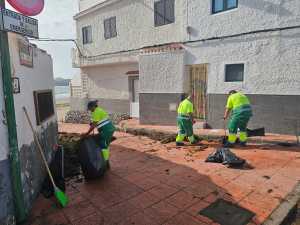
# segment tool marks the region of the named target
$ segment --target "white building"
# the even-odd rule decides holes
[[[252,103],[255,115],[251,121],[251,127],[264,126],[268,132],[285,133],[294,133],[296,127],[295,122],[300,116],[300,107],[298,103],[300,98],[300,1],[296,0],[238,0],[133,0],[79,0],[80,12],[74,17],[77,24],[77,37],[80,50],[73,50],[73,65],[81,68],[81,74],[87,78],[86,98],[82,99],[81,104],[88,99],[98,99],[100,104],[110,112],[129,112],[136,117],[140,117],[140,122],[146,124],[176,124],[176,107],[183,94],[193,91],[196,95],[195,100],[197,117],[206,119],[212,127],[221,127],[224,108],[228,91],[232,89],[239,89],[248,95]]]
[[[54,84],[52,60],[51,56],[44,51],[29,43],[27,39],[19,35],[13,34],[9,34],[9,45],[12,74],[12,78],[14,81],[14,95],[13,95],[15,111],[17,135],[17,139],[20,159],[22,191],[25,205],[25,210],[28,214],[33,202],[39,193],[43,179],[45,178],[45,170],[36,146],[34,142],[33,136],[23,110],[24,105],[28,112],[46,154],[46,156],[50,161],[54,151],[54,147],[57,143],[57,120],[55,114],[55,108],[53,94]],[[9,137],[8,133],[7,120],[10,115],[6,115],[3,91],[1,62],[0,64],[0,144],[0,200],[1,204],[0,211],[0,224],[14,224],[14,206],[12,186],[12,176],[10,167],[11,163],[9,157],[10,152],[8,143]]]

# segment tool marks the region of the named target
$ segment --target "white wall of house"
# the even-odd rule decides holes
[[[259,30],[282,27],[299,25],[300,15],[300,1],[298,0],[253,0],[238,0],[238,8],[214,14],[212,14],[212,0],[189,0],[188,22],[192,29],[190,40],[210,38],[212,37],[219,36],[229,35]]]
[[[0,57],[0,144],[0,163],[2,160],[6,160],[8,157],[9,146],[8,145],[8,137],[7,126],[5,125],[6,121],[5,116],[5,107],[3,89],[2,76],[1,59]]]
[[[223,94],[227,93],[232,89],[237,89],[249,94],[268,94],[291,95],[300,95],[300,78],[299,74],[300,68],[300,34],[298,30],[287,31],[268,33],[264,34],[250,35],[236,38],[200,43],[186,45],[187,55],[187,64],[196,64],[209,63],[208,82],[208,93]],[[225,64],[244,63],[244,82],[225,82]]]
[[[98,4],[99,4],[109,1],[107,0],[78,0],[79,2],[79,10],[82,11],[83,11],[89,8]]]
[[[11,56],[12,71],[12,75],[19,78],[20,82],[21,92],[18,94],[14,94],[14,98],[15,106],[18,140],[19,148],[23,145],[28,145],[33,142],[33,136],[31,132],[22,107],[24,106],[26,107],[35,128],[37,132],[41,132],[47,124],[52,122],[56,122],[57,119],[55,115],[48,119],[46,122],[39,126],[36,125],[36,117],[34,101],[33,95],[33,91],[54,89],[54,84],[53,69],[52,60],[51,56],[44,51],[37,48],[34,48],[33,68],[27,67],[20,64],[19,56],[18,39],[22,39],[22,37],[14,34],[10,34],[9,37],[10,52]]]
[[[128,100],[129,98],[128,76],[125,74],[130,71],[138,70],[138,64],[120,64],[118,65],[107,66],[95,67],[88,67],[82,68],[82,73],[87,74],[88,76],[88,97],[97,99],[98,98],[124,100]]]
[[[175,50],[177,51],[165,52],[151,53],[141,54],[139,59],[140,71],[140,93],[183,93],[186,91],[184,85],[187,79],[185,71],[185,50]]]
[[[75,17],[77,24],[77,36],[78,42],[82,45],[82,27],[91,25],[93,30],[92,34],[93,38],[93,43],[82,46],[82,51],[89,56],[97,55],[105,53],[109,53],[137,49],[142,47],[173,42],[180,42],[185,40],[187,36],[186,29],[186,17],[187,1],[175,0],[175,23],[157,27],[154,26],[154,0],[126,0],[118,1],[110,0],[106,6],[95,10],[95,6],[86,11],[90,13],[82,15],[80,13]],[[104,20],[114,16],[116,16],[117,37],[105,40],[104,35]]]

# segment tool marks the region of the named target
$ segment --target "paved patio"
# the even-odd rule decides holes
[[[177,148],[174,143],[162,144],[149,138],[122,133],[116,133],[118,138],[111,147],[111,170],[101,179],[89,183],[75,179],[68,182],[67,193],[70,198],[70,205],[64,209],[57,209],[54,199],[50,200],[39,197],[31,213],[29,224],[36,225],[139,225],[197,225],[218,224],[209,219],[199,215],[199,211],[220,198],[230,201],[254,212],[255,216],[249,225],[260,224],[267,221],[271,224],[275,224],[277,212],[282,204],[290,201],[291,194],[296,194],[295,189],[300,179],[300,149],[296,147],[285,148],[272,145],[266,145],[252,144],[245,148],[232,150],[239,156],[247,160],[250,165],[242,169],[231,169],[220,164],[204,163],[205,158],[220,144],[216,142],[202,142],[202,146],[193,146]],[[60,127],[60,131],[75,133],[83,133],[88,126],[83,125],[67,125]]]

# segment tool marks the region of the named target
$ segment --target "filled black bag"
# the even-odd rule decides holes
[[[207,162],[222,163],[222,164],[234,167],[235,166],[241,166],[245,164],[246,162],[246,160],[242,159],[237,156],[232,152],[231,152],[229,148],[218,148],[216,151],[209,155],[207,159],[204,161]]]
[[[60,190],[65,191],[65,181],[63,171],[63,167],[62,169],[63,163],[63,156],[62,152],[63,150],[60,146],[57,151],[56,151],[53,159],[49,166],[51,172],[55,183]],[[41,193],[42,193],[45,198],[49,198],[53,196],[54,194],[54,189],[49,176],[48,174],[42,185]]]
[[[245,160],[240,158],[237,156],[232,152],[231,152],[229,148],[222,148],[220,149],[222,156],[223,160],[222,164],[232,166],[240,166],[244,165],[246,161]]]
[[[102,149],[97,142],[97,136],[92,136],[86,138],[82,140],[80,144],[80,148],[78,153],[78,157],[82,170],[84,176],[86,180],[102,177],[106,171],[108,166],[103,156]]]
[[[218,148],[217,150],[209,155],[205,161],[205,162],[218,163],[222,163],[223,161],[223,157],[220,150]]]

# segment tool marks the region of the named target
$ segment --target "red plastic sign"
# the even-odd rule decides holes
[[[11,6],[21,13],[27,16],[33,16],[37,15],[43,10],[44,6],[44,0],[7,0]]]

